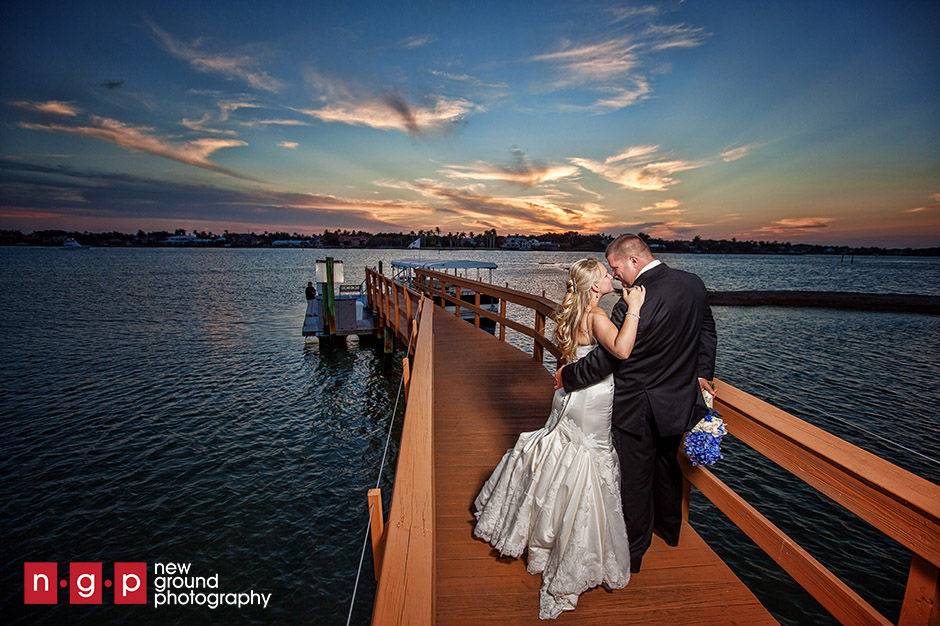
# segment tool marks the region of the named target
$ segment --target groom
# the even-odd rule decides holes
[[[635,346],[629,358],[621,362],[601,347],[556,372],[556,385],[570,392],[600,381],[613,372],[615,381],[612,438],[620,460],[622,505],[631,550],[631,572],[638,572],[654,530],[671,546],[678,545],[680,527],[683,480],[677,457],[682,434],[703,418],[707,409],[700,390],[716,393],[710,382],[714,374],[717,341],[714,320],[706,300],[706,291],[702,280],[694,274],[674,269],[655,259],[646,243],[635,235],[625,234],[614,240],[606,249],[606,257],[613,274],[625,286],[646,286],[646,299],[641,311]],[[618,328],[623,324],[627,307],[621,298],[613,308],[611,319]]]

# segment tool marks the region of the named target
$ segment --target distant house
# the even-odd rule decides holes
[[[530,239],[525,237],[512,236],[506,237],[502,246],[504,249],[527,250],[532,250],[540,247],[544,245],[544,243],[536,239]]]
[[[197,243],[198,239],[195,235],[173,235],[164,240],[164,243],[177,245],[182,244],[192,244]]]
[[[271,242],[272,247],[301,247],[306,244],[306,240],[298,239],[287,239],[283,240],[275,240]]]
[[[340,235],[338,238],[338,246],[346,248],[363,248],[367,246],[369,239],[368,237],[362,236]]]

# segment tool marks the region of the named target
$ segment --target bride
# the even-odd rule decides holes
[[[630,552],[621,505],[619,460],[611,442],[611,421],[614,385],[612,374],[597,384],[566,394],[563,388],[555,392],[552,408],[544,428],[520,434],[514,447],[506,452],[473,503],[477,522],[473,533],[493,545],[501,554],[518,557],[527,549],[527,571],[542,574],[539,618],[554,619],[563,611],[575,609],[580,593],[603,583],[609,588],[624,588],[630,577]],[[641,286],[623,292],[628,309],[622,328],[618,329],[597,302],[613,290],[611,274],[595,259],[581,259],[570,267],[566,294],[557,313],[555,337],[569,363],[589,353],[598,342],[618,358],[626,359],[633,350],[645,289]]]

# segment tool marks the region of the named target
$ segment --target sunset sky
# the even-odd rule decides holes
[[[572,230],[615,233],[640,230],[666,238],[717,237],[863,245],[937,246],[940,237],[940,2],[894,2],[436,3],[424,5],[281,2],[44,3],[7,1],[0,9],[0,228],[103,230],[191,229],[318,232],[329,229],[476,231],[494,228],[501,234]]]

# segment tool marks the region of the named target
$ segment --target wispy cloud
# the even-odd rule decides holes
[[[15,101],[8,103],[12,106],[41,113],[71,117],[75,117],[81,112],[76,106],[69,102],[54,100],[41,102],[31,101]]]
[[[631,6],[613,7],[608,10],[614,22],[619,22],[630,18],[639,17],[652,17],[658,15],[660,11],[658,7],[654,5],[640,5],[636,6]]]
[[[751,143],[740,146],[728,148],[721,152],[721,157],[724,162],[733,162],[745,157],[754,150],[764,145],[763,143]]]
[[[679,182],[673,174],[702,167],[708,163],[704,161],[691,161],[676,159],[663,160],[662,156],[658,155],[658,146],[632,146],[621,153],[608,158],[603,162],[577,157],[569,158],[570,162],[596,174],[607,180],[627,189],[642,191],[665,191]]]
[[[236,136],[237,132],[231,129],[223,129],[210,127],[209,124],[218,124],[227,122],[230,118],[232,113],[240,109],[252,109],[261,108],[259,104],[251,101],[239,100],[221,100],[216,103],[219,112],[215,115],[211,112],[206,112],[200,119],[193,119],[183,118],[179,124],[193,131],[230,136]]]
[[[534,232],[547,230],[579,230],[595,232],[607,222],[607,209],[595,203],[572,203],[559,199],[555,193],[520,196],[511,196],[486,194],[473,187],[455,187],[432,179],[422,178],[414,181],[378,180],[373,182],[378,186],[415,192],[435,204],[443,227],[460,229],[469,228],[497,228],[504,232]]]
[[[590,102],[564,102],[555,107],[562,111],[584,111],[603,113],[625,108],[649,97],[652,93],[652,87],[648,76],[651,57],[670,49],[696,47],[703,43],[707,35],[703,29],[680,24],[650,24],[636,32],[589,42],[575,42],[565,39],[557,49],[531,56],[528,61],[548,64],[554,71],[554,78],[543,88],[548,91],[569,91],[577,88],[601,94]],[[609,10],[616,23],[631,18],[651,18],[659,12],[655,6],[632,7],[618,7]]]
[[[430,74],[442,78],[458,82],[466,83],[473,86],[487,88],[493,88],[504,89],[508,88],[508,84],[503,82],[491,83],[493,82],[486,82],[474,76],[462,73],[455,73],[439,70],[429,70]]]
[[[639,64],[637,53],[638,46],[628,37],[620,37],[592,44],[568,45],[557,51],[531,56],[530,61],[550,62],[557,67],[561,76],[552,84],[556,88],[563,88],[596,81],[603,81],[624,76],[637,68]]]
[[[187,44],[179,41],[152,21],[147,19],[147,23],[156,39],[171,55],[186,61],[197,71],[216,74],[231,80],[240,80],[254,88],[272,92],[279,92],[284,86],[283,82],[273,77],[257,66],[258,53],[252,54],[247,53],[237,54],[205,51],[198,42]]]
[[[682,205],[677,199],[667,199],[662,201],[657,202],[652,205],[642,207],[638,209],[641,212],[653,212],[657,215],[677,215],[682,214],[685,210],[678,208]]]
[[[234,136],[237,134],[234,130],[213,128],[207,126],[213,119],[212,114],[208,112],[198,119],[193,119],[183,118],[180,122],[181,125],[193,131],[213,134],[217,134],[230,136]]]
[[[20,122],[19,126],[26,129],[69,134],[88,137],[116,145],[129,150],[150,154],[241,179],[257,181],[256,179],[219,165],[209,160],[209,156],[221,149],[248,145],[244,141],[232,139],[212,138],[202,138],[183,143],[174,143],[155,136],[152,128],[130,126],[112,118],[91,116],[90,125],[78,126],[70,126],[59,124],[41,124]]]
[[[682,24],[674,24],[670,25],[650,25],[644,33],[646,37],[646,45],[654,51],[660,51],[675,48],[692,48],[701,45],[707,36],[703,29]]]
[[[242,125],[247,127],[268,126],[309,126],[308,122],[302,120],[292,119],[284,119],[281,118],[277,119],[264,119],[252,120],[241,122]]]
[[[799,218],[786,218],[775,221],[752,232],[757,233],[791,235],[797,235],[803,233],[809,233],[828,228],[832,223],[836,221],[835,218],[821,217],[803,217]]]
[[[422,47],[432,42],[435,38],[430,35],[415,35],[403,39],[399,42],[402,47],[409,49],[413,49]]]
[[[556,181],[577,176],[579,172],[578,168],[572,165],[558,164],[546,164],[530,161],[524,152],[518,149],[512,149],[513,161],[510,165],[498,165],[479,161],[471,165],[447,165],[439,172],[448,178],[487,181],[498,181],[509,182],[528,187],[547,182]]]
[[[307,81],[318,94],[318,99],[325,104],[317,108],[299,108],[294,110],[323,121],[370,127],[382,130],[396,130],[414,135],[451,126],[461,121],[470,113],[483,110],[482,106],[465,99],[433,95],[427,97],[428,104],[422,105],[410,103],[403,95],[395,93],[377,95],[339,80],[328,78],[316,72],[308,72]]]
[[[901,212],[911,214],[914,213],[921,213],[930,210],[940,209],[940,193],[933,193],[930,197],[933,203],[909,209],[903,211]]]
[[[294,141],[282,141],[278,143],[279,147],[292,150],[297,148],[299,145],[299,143]]]

